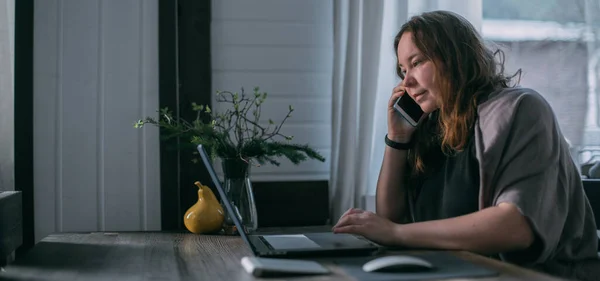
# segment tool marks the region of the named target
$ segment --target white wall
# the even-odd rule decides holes
[[[284,117],[290,104],[295,108],[293,115],[284,125],[281,133],[294,136],[294,142],[307,143],[321,152],[328,160],[324,163],[314,160],[304,162],[297,166],[285,159],[279,167],[269,165],[251,168],[252,181],[329,180],[329,162],[331,147],[331,89],[333,62],[333,5],[331,0],[212,0],[212,32],[211,36],[212,68],[212,81],[213,93],[217,90],[239,91],[242,86],[251,93],[254,86],[259,86],[269,94],[263,108],[261,120],[273,119],[276,123]],[[213,99],[216,110],[220,109]]]
[[[0,191],[14,190],[14,91],[14,0],[0,0]]]
[[[158,105],[158,0],[36,0],[34,15],[34,168],[35,236],[37,242],[49,233],[67,231],[156,230],[160,228],[159,147],[158,129],[149,127],[139,130],[133,128],[133,122],[145,116],[154,115]]]

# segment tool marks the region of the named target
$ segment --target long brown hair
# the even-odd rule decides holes
[[[436,80],[441,90],[439,100],[440,109],[432,114],[428,120],[418,128],[415,134],[415,146],[409,153],[409,158],[412,163],[413,174],[424,174],[426,166],[440,162],[440,153],[436,153],[435,148],[441,153],[449,154],[463,150],[470,139],[477,115],[477,105],[490,93],[499,88],[507,88],[513,79],[521,74],[520,68],[513,76],[505,76],[504,71],[504,53],[499,49],[493,51],[487,48],[483,40],[471,23],[461,16],[455,13],[446,11],[433,11],[414,16],[402,26],[394,41],[394,48],[396,52],[401,36],[406,32],[411,32],[413,41],[426,58],[434,63],[436,70]],[[402,78],[401,69],[397,66],[397,74]]]

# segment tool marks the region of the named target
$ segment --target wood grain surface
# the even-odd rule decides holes
[[[245,272],[240,265],[240,260],[243,256],[252,255],[250,250],[238,236],[198,235],[187,233],[145,232],[121,232],[119,233],[74,233],[50,235],[39,243],[26,255],[0,271],[0,280],[126,280],[208,280],[212,281],[253,280],[289,280],[300,281],[317,280],[322,281],[355,280],[337,267],[323,259],[319,260],[332,270],[332,274],[312,277],[272,278],[254,278]],[[498,276],[491,278],[469,279],[459,279],[488,281],[509,280],[560,280],[548,276],[466,252],[456,252],[459,257],[491,267],[502,273]]]

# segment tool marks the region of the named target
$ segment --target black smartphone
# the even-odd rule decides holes
[[[424,113],[420,106],[406,93],[405,93],[395,102],[394,107],[402,116],[406,120],[413,126],[417,126],[422,117]]]

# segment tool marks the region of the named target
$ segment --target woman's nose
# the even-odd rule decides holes
[[[411,87],[415,85],[416,81],[412,75],[411,72],[407,71],[406,72],[404,78],[402,82],[403,86],[407,87]]]

